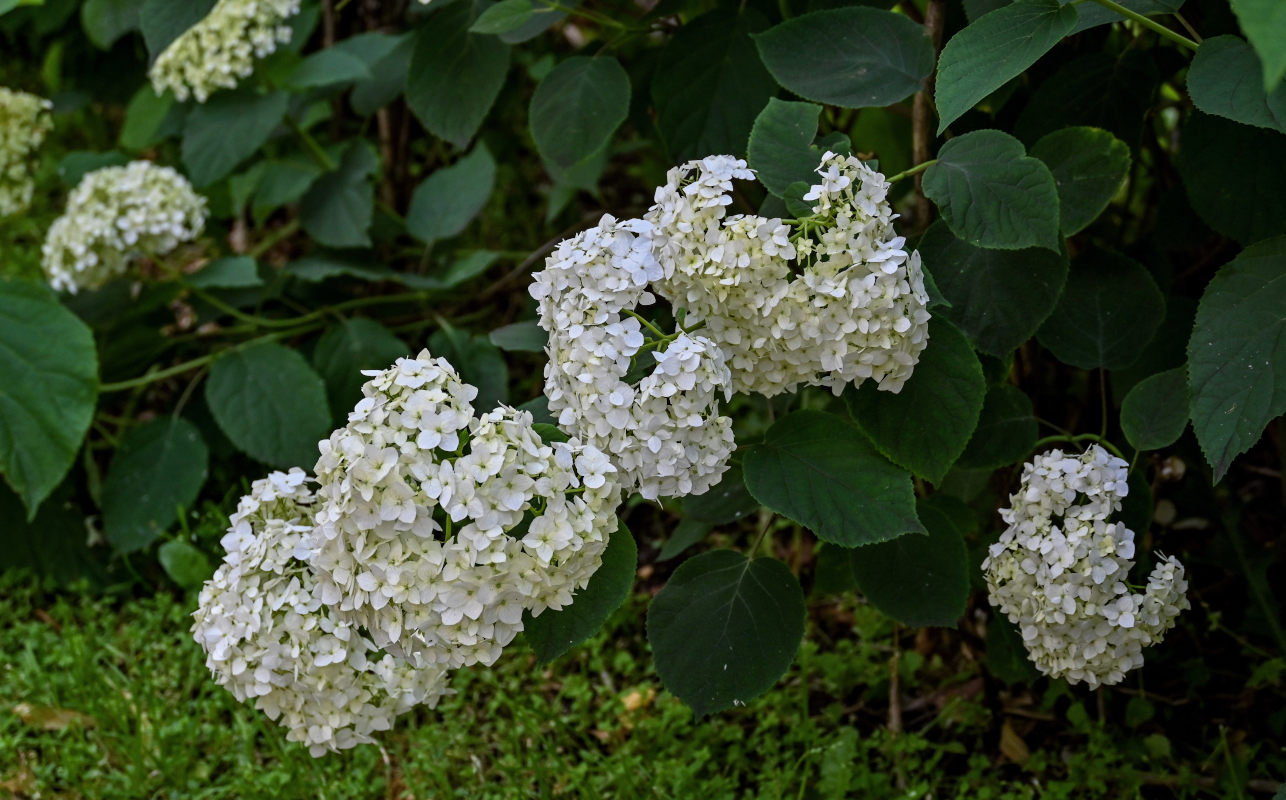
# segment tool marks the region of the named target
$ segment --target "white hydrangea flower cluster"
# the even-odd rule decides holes
[[[157,95],[171,89],[180,102],[192,97],[203,104],[214,91],[234,88],[239,81],[252,73],[256,61],[274,52],[279,44],[289,42],[292,28],[284,22],[300,11],[300,0],[220,0],[207,16],[172,42],[157,58],[149,70],[149,76]]]
[[[893,212],[887,200],[888,182],[857,158],[826,152],[817,171],[822,179],[803,198],[814,203],[812,216],[792,222],[752,215],[726,215],[734,180],[754,178],[744,161],[728,156],[712,156],[671,169],[645,218],[653,224],[655,251],[667,275],[655,288],[676,307],[685,308],[689,323],[705,323],[705,333],[725,351],[734,391],[774,395],[806,385],[825,386],[838,394],[849,384],[872,378],[881,390],[898,392],[911,374],[928,340],[928,300],[918,253],[904,251],[905,239],[892,231]]]
[[[609,534],[616,529],[615,509],[621,495],[614,468],[601,450],[576,442],[545,444],[534,429],[530,413],[504,407],[475,418],[471,403],[478,390],[462,382],[449,363],[424,351],[372,376],[346,426],[321,443],[313,568],[320,579],[323,601],[368,630],[376,644],[420,665],[450,667],[493,663],[522,627],[523,614],[563,608],[599,567]]]
[[[1094,687],[1119,683],[1127,672],[1143,665],[1142,648],[1160,641],[1180,612],[1189,608],[1183,566],[1171,556],[1155,566],[1142,593],[1132,593],[1126,582],[1135,551],[1134,533],[1120,523],[1108,522],[1127,493],[1127,463],[1095,445],[1079,457],[1053,449],[1025,465],[1019,491],[1010,496],[1011,507],[1000,512],[1008,526],[982,563],[991,603],[1019,627],[1030,657],[1041,673],[1075,683],[1082,681]]]
[[[38,149],[53,126],[51,113],[52,102],[34,95],[0,87],[0,217],[21,213],[29,207],[34,193],[34,184],[31,171],[32,156]]]
[[[395,717],[421,703],[434,706],[447,691],[445,668],[433,666],[415,667],[386,654],[378,655],[375,645],[350,622],[323,603],[320,588],[306,562],[315,498],[307,487],[305,473],[297,468],[255,482],[249,495],[242,498],[222,543],[227,552],[222,564],[201,592],[192,633],[207,655],[206,664],[217,680],[241,701],[253,699],[255,706],[290,730],[287,739],[305,743],[314,756],[372,741],[372,733],[389,729]]]
[[[540,326],[549,333],[544,391],[562,429],[607,453],[620,471],[622,483],[649,498],[703,493],[718,481],[735,446],[730,418],[719,413],[719,396],[729,397],[730,376],[722,350],[709,338],[681,331],[647,341],[633,309],[656,301],[647,286],[666,277],[652,250],[651,225],[643,220],[619,221],[605,214],[598,225],[560,243],[534,278],[530,293],[538,301]],[[633,367],[652,368],[635,386],[628,379]]]
[[[124,166],[103,168],[86,174],[70,195],[65,213],[51,225],[42,248],[44,271],[53,288],[75,292],[81,288],[95,288],[126,271],[135,259],[161,257],[182,242],[194,240],[203,230],[207,214],[206,202],[180,173],[171,168],[139,160]]]

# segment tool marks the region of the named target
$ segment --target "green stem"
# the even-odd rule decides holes
[[[285,118],[286,124],[301,141],[314,159],[327,173],[336,170],[338,166],[317,140],[304,130],[294,118],[287,114]]]
[[[666,339],[667,335],[657,328],[652,323],[633,311],[626,309],[625,313],[636,319],[657,337],[660,339]]]
[[[246,253],[249,257],[257,259],[261,257],[283,240],[297,232],[300,227],[299,219],[293,219],[275,230]]]
[[[1133,21],[1171,41],[1194,52],[1199,48],[1198,43],[1184,36],[1161,25],[1148,17],[1133,11],[1111,0],[1088,0],[1113,11]]]
[[[926,161],[905,170],[887,179],[889,183],[895,183],[898,181],[922,172],[937,163],[937,159],[931,159]]]
[[[1067,443],[1080,444],[1087,441],[1099,444],[1122,460],[1126,460],[1121,450],[1105,438],[1096,433],[1087,433],[1073,436],[1061,435],[1046,437],[1037,441],[1031,449],[1032,453],[1038,451],[1050,444]]]

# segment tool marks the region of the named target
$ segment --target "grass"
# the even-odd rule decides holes
[[[550,666],[538,667],[519,645],[494,668],[460,671],[452,683],[457,692],[434,710],[410,714],[377,745],[315,759],[255,709],[239,704],[205,674],[203,655],[187,634],[192,598],[161,592],[129,602],[45,593],[32,578],[10,574],[0,584],[0,797],[131,798],[510,798],[514,797],[693,798],[1036,798],[1221,796],[1190,767],[1174,762],[1165,736],[1142,737],[1091,720],[1084,698],[1051,684],[1041,712],[1062,723],[1058,739],[1028,752],[1007,719],[998,719],[975,674],[946,675],[947,666],[912,649],[900,654],[899,678],[906,701],[907,732],[893,735],[884,727],[894,629],[890,621],[853,600],[821,608],[862,633],[819,646],[828,633],[814,629],[793,668],[775,689],[743,709],[697,722],[686,708],[659,687],[641,631],[642,600],[630,600],[598,638]],[[1169,769],[1166,785],[1154,776]]]

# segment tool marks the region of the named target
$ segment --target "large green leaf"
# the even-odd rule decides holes
[[[1040,343],[1066,364],[1086,369],[1100,368],[1115,369],[1126,367],[1137,359],[1151,340],[1165,315],[1165,299],[1152,276],[1142,264],[1121,255],[1100,249],[1091,249],[1082,253],[1074,263],[1059,303],[1037,333]]]
[[[986,384],[981,366],[966,337],[952,324],[940,318],[930,320],[928,346],[922,354],[911,377],[897,394],[877,390],[870,381],[857,390],[848,389],[844,394],[855,423],[887,458],[935,484],[939,483],[965,448],[978,422],[986,391]]]
[[[118,140],[121,147],[130,150],[143,150],[170,136],[181,133],[184,113],[181,106],[177,106],[172,92],[158,96],[149,84],[144,84],[128,103]]]
[[[267,464],[282,468],[296,466],[311,468],[318,458],[318,442],[331,431],[331,420],[323,381],[299,354],[275,342],[263,342],[222,355],[213,365],[205,389],[206,402],[221,430],[238,449]]]
[[[850,564],[859,588],[868,601],[885,613],[903,623],[914,627],[933,626],[953,627],[964,612],[969,593],[969,559],[962,532],[956,527],[945,505],[958,502],[942,494],[916,502],[917,513],[928,534],[902,536],[892,541],[868,545],[849,551]]]
[[[258,267],[255,259],[249,256],[228,256],[211,262],[186,279],[188,285],[203,289],[216,288],[244,288],[260,286],[264,284],[258,273]]]
[[[185,125],[182,143],[182,160],[194,185],[198,187],[206,186],[229,174],[243,161],[258,152],[267,141],[286,113],[290,95],[281,91],[261,95],[248,88],[237,90],[218,93],[189,112]]]
[[[818,11],[787,20],[754,38],[765,65],[781,85],[803,98],[825,104],[852,108],[881,107],[894,104],[920,90],[934,68],[933,45],[925,28],[904,15],[874,8],[857,6]]]
[[[1080,125],[1096,127],[1108,130],[1132,148],[1137,148],[1160,78],[1152,53],[1141,48],[1120,53],[1091,52],[1069,59],[1065,65],[1038,86],[1014,124],[1013,133],[1026,144],[1032,144],[1046,134],[1067,126]]]
[[[1231,0],[1232,8],[1244,33],[1256,50],[1262,63],[1263,84],[1266,89],[1277,86],[1286,76],[1286,38],[1283,34],[1286,29],[1286,5],[1277,0]]]
[[[784,101],[772,97],[755,120],[748,142],[747,159],[750,167],[756,171],[758,179],[771,192],[780,197],[787,195],[792,184],[802,181],[811,185],[818,178],[815,172],[823,154],[811,145],[816,135],[821,107],[816,104]]]
[[[204,552],[184,540],[170,540],[158,547],[158,559],[167,575],[181,587],[187,589],[199,589],[204,581],[211,577],[215,569],[209,558]]]
[[[93,336],[88,327],[57,301],[55,294],[43,285],[16,281],[0,281],[0,472],[25,503],[28,521],[33,518],[39,505],[61,481],[75,459],[93,416],[97,393],[97,356]]]
[[[103,526],[106,537],[118,553],[126,553],[141,549],[152,543],[178,519],[180,507],[190,508],[207,476],[209,453],[199,431],[193,424],[181,418],[166,415],[157,418],[134,429],[124,438],[113,457],[102,491]]]
[[[409,71],[416,44],[415,33],[407,33],[390,37],[393,46],[380,55],[367,48],[354,49],[354,53],[364,58],[374,57],[367,62],[372,78],[355,83],[350,95],[350,104],[355,112],[362,117],[369,116],[398,97],[409,83]],[[384,34],[366,34],[363,36],[375,36]]]
[[[953,122],[988,95],[1032,65],[1073,29],[1078,15],[1074,7],[1061,5],[1057,0],[1019,0],[1014,3],[986,14],[956,34],[945,46],[939,58],[935,92],[940,134]]]
[[[1158,450],[1174,443],[1182,434],[1187,424],[1189,409],[1187,371],[1180,367],[1156,374],[1141,381],[1125,396],[1121,407],[1120,424],[1127,439],[1134,448],[1147,451]]]
[[[1053,132],[1042,137],[1029,152],[1048,166],[1053,176],[1058,193],[1060,209],[1060,228],[1063,236],[1070,236],[1082,230],[1101,214],[1126,181],[1131,163],[1129,147],[1105,130],[1088,127],[1072,127]]]
[[[798,581],[784,563],[767,557],[750,560],[738,552],[719,550],[703,553],[684,562],[652,601],[647,616],[647,636],[653,650],[657,672],[666,688],[688,705],[697,717],[745,704],[770,688],[792,663],[803,634],[805,608],[803,593]]]
[[[499,34],[508,33],[524,26],[531,18],[535,10],[531,0],[503,0],[487,8],[470,27],[470,32],[485,34]]]
[[[1256,442],[1269,421],[1286,412],[1286,314],[1286,237],[1277,237],[1248,247],[1238,257],[1221,268],[1202,295],[1188,349],[1191,416],[1196,436],[1218,480],[1222,479],[1233,459]]]
[[[1058,252],[1061,242],[1058,192],[1052,174],[1041,160],[1026,155],[1023,145],[1011,136],[996,130],[980,130],[951,139],[941,149],[936,163],[924,172],[923,191],[940,208],[944,219],[958,237],[977,246],[999,249],[1020,249],[1037,246]]]
[[[914,496],[910,474],[888,462],[852,425],[835,415],[814,411],[799,411],[782,418],[769,429],[764,442],[749,447],[743,460],[747,489],[761,504],[811,529],[820,539],[849,547],[893,539],[905,533],[925,532],[914,512]]]
[[[1037,440],[1039,429],[1031,400],[1025,393],[1012,385],[1002,384],[988,389],[977,427],[964,452],[956,462],[957,466],[969,469],[994,469],[1020,462],[1030,453]]]
[[[612,135],[628,115],[630,96],[630,78],[616,58],[599,54],[593,57],[576,56],[563,60],[537,85],[530,104],[529,119],[532,136],[542,157],[560,169],[566,170],[588,160],[608,143]]]
[[[143,4],[142,0],[86,0],[81,7],[81,23],[86,34],[97,47],[107,50],[123,35],[138,28],[140,8]]]
[[[1286,232],[1286,192],[1281,191],[1286,182],[1286,135],[1240,124],[1222,118],[1194,112],[1183,129],[1178,165],[1192,207],[1210,227],[1244,245]]]
[[[500,91],[509,66],[510,48],[494,36],[468,32],[475,19],[471,3],[459,2],[442,7],[417,31],[405,89],[406,101],[414,114],[430,132],[461,148],[465,147],[477,132]]]
[[[937,222],[927,231],[918,246],[924,263],[951,308],[939,308],[936,313],[950,320],[962,329],[980,351],[1003,357],[1030,338],[1055,307],[1068,273],[1067,257],[1039,248],[1017,251],[985,249],[973,246],[955,237],[944,222]]]
[[[777,83],[764,67],[749,35],[768,27],[766,17],[754,10],[717,9],[685,24],[666,45],[651,83],[651,92],[659,130],[673,161],[679,163],[717,153],[743,155],[756,117],[777,90]]]
[[[371,79],[372,75],[368,63],[354,54],[341,47],[331,47],[311,54],[302,60],[287,73],[284,79],[286,85],[295,90],[340,86]]]
[[[701,541],[707,536],[713,527],[710,523],[702,522],[697,520],[685,518],[677,524],[665,542],[656,558],[657,562],[673,559]]]
[[[287,204],[298,202],[309,188],[322,174],[321,169],[313,162],[294,159],[262,161],[263,169],[252,202],[252,210],[257,220],[264,220],[274,211]]]
[[[600,567],[593,575],[585,588],[575,593],[571,604],[559,610],[548,609],[534,617],[528,612],[524,613],[523,625],[525,639],[535,652],[539,663],[548,663],[598,632],[609,617],[627,598],[633,585],[638,562],[638,551],[631,532],[622,522],[611,535]]]
[[[488,335],[489,341],[501,349],[507,351],[536,352],[542,352],[548,343],[548,335],[535,320],[527,320],[506,325],[491,331]]]
[[[382,370],[393,364],[397,358],[411,355],[407,344],[386,327],[369,318],[352,318],[325,332],[318,341],[313,353],[313,365],[326,383],[329,404],[337,419],[343,419],[362,397],[361,387],[369,378],[361,374],[361,370]]]
[[[1254,50],[1243,40],[1235,36],[1225,35],[1203,41],[1189,69],[1187,79],[1189,93],[1195,105],[1205,113],[1225,117],[1241,123],[1286,133],[1286,82],[1279,83],[1271,93],[1265,92],[1261,79],[1262,65]]]
[[[370,245],[369,229],[372,223],[375,197],[372,177],[379,167],[379,158],[369,144],[358,138],[348,143],[337,169],[316,179],[300,199],[300,219],[304,229],[319,243],[331,247],[362,247]]]
[[[747,489],[742,468],[731,464],[721,477],[719,482],[702,494],[686,496],[683,500],[683,510],[684,518],[713,525],[720,525],[736,521],[752,514],[760,508],[760,504]]]
[[[485,205],[492,192],[495,179],[495,162],[486,146],[480,142],[469,155],[450,166],[433,172],[415,191],[406,217],[408,231],[422,241],[429,242],[454,236],[462,232]]]

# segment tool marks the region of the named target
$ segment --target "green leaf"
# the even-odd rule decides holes
[[[351,318],[326,331],[319,339],[313,353],[313,365],[326,384],[329,404],[337,419],[345,419],[348,413],[362,397],[361,387],[369,378],[361,374],[361,370],[383,370],[392,365],[397,359],[412,354],[408,345],[387,328],[379,323],[367,318]]]
[[[647,637],[653,650],[656,668],[664,686],[691,708],[697,718],[746,703],[769,689],[791,664],[803,635],[805,609],[802,588],[785,563],[769,558],[750,559],[729,549],[706,552],[683,562],[652,601],[647,614]]]
[[[766,17],[754,10],[716,9],[681,27],[662,50],[650,87],[658,128],[674,164],[716,153],[743,155],[754,120],[779,87],[761,62],[750,35],[769,26]]]
[[[989,388],[987,393],[977,427],[964,452],[955,464],[961,468],[991,470],[1021,462],[1030,453],[1038,438],[1039,429],[1031,400],[1025,393],[1011,385],[1003,384]]]
[[[1026,155],[1022,144],[1011,136],[996,130],[980,130],[951,139],[941,149],[936,163],[924,172],[923,191],[940,209],[944,219],[956,235],[967,242],[981,247],[1011,250],[1037,246],[1057,252],[1061,242],[1058,192],[1052,174],[1041,160]]]
[[[490,332],[489,337],[490,342],[503,350],[510,351],[533,352],[542,352],[547,344],[548,335],[534,319],[505,325]]]
[[[1029,152],[1048,166],[1053,176],[1059,197],[1061,234],[1067,238],[1082,230],[1101,214],[1127,180],[1131,161],[1129,147],[1105,130],[1088,127],[1072,127],[1053,132],[1042,137]]]
[[[187,542],[179,540],[172,540],[162,544],[158,551],[158,559],[166,573],[176,584],[185,589],[199,589],[204,581],[213,575],[215,568],[205,553]]]
[[[414,114],[430,132],[460,148],[464,148],[477,132],[500,91],[509,66],[510,48],[494,36],[469,33],[474,17],[471,4],[461,2],[445,6],[431,16],[429,23],[421,26],[415,36],[415,45],[405,88],[406,101]]]
[[[90,41],[100,49],[107,50],[123,35],[138,28],[140,7],[143,5],[142,0],[86,0],[81,7],[80,17],[82,26]]]
[[[1126,367],[1137,359],[1151,340],[1165,315],[1165,299],[1148,270],[1136,261],[1106,250],[1090,249],[1078,256],[1058,304],[1038,332],[1038,341],[1064,363],[1086,369],[1102,368],[1115,369]]]
[[[1263,71],[1259,57],[1245,41],[1235,36],[1224,35],[1208,39],[1202,42],[1188,72],[1187,81],[1189,92],[1194,104],[1205,113],[1225,117],[1241,123],[1286,133],[1286,83],[1279,83],[1271,94],[1265,92],[1261,79]]]
[[[472,405],[480,412],[489,411],[508,400],[508,370],[503,355],[486,337],[473,334],[445,325],[430,337],[428,346],[433,355],[447,359],[459,372],[463,381],[478,388],[478,394]]]
[[[107,575],[103,556],[107,548],[97,549],[88,546],[85,516],[74,496],[69,481],[54,491],[33,518],[29,518],[18,496],[0,481],[0,519],[6,521],[0,527],[0,574],[12,569],[27,568],[38,574],[51,577],[61,586],[69,588],[87,582],[92,586],[99,587],[106,583]]]
[[[1233,459],[1256,443],[1268,422],[1286,412],[1286,342],[1286,237],[1277,237],[1248,247],[1235,259],[1222,267],[1207,287],[1199,304],[1195,325],[1188,346],[1189,378],[1193,427],[1204,454],[1214,470],[1216,483],[1225,475]]]
[[[1286,232],[1286,194],[1280,188],[1286,184],[1286,138],[1281,134],[1194,112],[1183,129],[1178,165],[1192,207],[1204,221],[1217,231],[1245,245]]]
[[[659,563],[676,557],[704,539],[713,527],[710,523],[702,522],[694,519],[686,518],[679,522],[665,542],[656,558]]]
[[[135,151],[147,149],[163,139],[182,132],[183,111],[177,107],[172,93],[157,95],[150,84],[144,84],[128,103],[118,142],[122,148]]]
[[[370,245],[369,230],[373,217],[375,195],[371,177],[379,169],[379,159],[369,144],[359,139],[350,142],[337,169],[318,178],[300,199],[300,218],[303,228],[318,242],[329,247],[362,247]]]
[[[408,231],[421,241],[430,242],[458,235],[484,207],[492,192],[495,179],[495,162],[485,145],[480,143],[471,153],[451,166],[434,171],[415,191],[406,218]]]
[[[210,410],[221,430],[237,448],[260,461],[281,468],[296,466],[311,468],[318,458],[318,442],[331,431],[331,419],[323,381],[298,353],[274,342],[264,342],[224,354],[214,363],[205,387],[205,397]]]
[[[242,162],[260,150],[280,123],[288,108],[289,94],[280,91],[259,95],[249,88],[215,93],[206,103],[197,105],[189,114],[185,125],[181,149],[183,162],[194,185],[204,187],[228,175]]]
[[[1187,424],[1189,409],[1187,371],[1181,367],[1162,372],[1140,381],[1125,397],[1121,408],[1120,423],[1127,440],[1136,450],[1153,451],[1170,446],[1181,436]]]
[[[525,639],[534,651],[540,664],[552,661],[598,632],[609,617],[627,598],[633,586],[638,560],[638,549],[629,530],[622,522],[609,539],[601,566],[593,575],[585,588],[575,593],[571,604],[559,610],[547,609],[536,617],[524,611],[523,628]]]
[[[1242,30],[1255,49],[1262,63],[1263,86],[1267,89],[1274,87],[1286,77],[1286,37],[1282,36],[1286,28],[1286,6],[1276,0],[1231,0],[1231,5]]]
[[[269,214],[287,204],[298,202],[313,183],[322,173],[321,169],[312,162],[295,160],[268,160],[259,163],[264,166],[253,198],[252,209],[256,219],[266,219]]]
[[[1078,14],[1077,23],[1068,35],[1072,35],[1102,24],[1119,23],[1127,23],[1127,18],[1115,10],[1090,2],[1076,3]],[[1118,4],[1137,13],[1147,16],[1156,16],[1175,13],[1185,0],[1117,0]],[[1059,0],[1066,5],[1073,0]]]
[[[935,313],[953,322],[965,332],[978,350],[1003,358],[1032,336],[1057,303],[1068,272],[1067,257],[1039,248],[1017,251],[982,249],[955,238],[944,222],[937,222],[927,231],[919,245],[924,264],[951,307],[938,309]]]
[[[200,433],[194,425],[184,419],[167,415],[157,418],[134,429],[123,439],[114,456],[102,487],[103,524],[105,536],[116,552],[127,553],[142,549],[153,542],[179,519],[180,508],[190,508],[207,476],[209,454]]]
[[[174,0],[144,0],[139,15],[139,23],[149,55],[152,61],[176,39],[207,16],[218,0],[190,0],[186,2],[174,2]]]
[[[816,134],[821,107],[812,103],[790,102],[772,98],[756,118],[749,137],[747,152],[749,166],[757,172],[757,177],[769,191],[780,197],[786,196],[792,184],[800,181],[810,184],[817,178],[815,171],[820,163],[822,153],[811,146]]]
[[[372,77],[355,84],[350,94],[350,105],[359,116],[368,117],[401,95],[408,83],[409,70],[416,43],[415,34],[408,33],[390,37],[385,34],[367,34],[361,35],[388,37],[392,45],[385,54],[379,55],[366,48],[358,48],[352,51],[366,62]],[[362,37],[354,37],[346,41],[353,41]]]
[[[97,356],[93,336],[89,328],[57,301],[55,294],[43,285],[16,281],[0,281],[0,408],[0,472],[26,505],[28,522],[33,519],[40,504],[61,481],[75,459],[93,416],[97,394]]]
[[[888,106],[903,100],[921,89],[935,67],[933,46],[925,28],[904,15],[868,7],[846,7],[814,12],[790,19],[754,37],[764,64],[781,85],[803,98],[827,105],[855,108]]]
[[[731,464],[721,477],[719,482],[700,495],[689,495],[683,498],[684,518],[713,525],[727,524],[743,518],[755,512],[760,508],[760,504],[751,494],[747,488],[742,468]]]
[[[535,10],[531,0],[502,0],[484,11],[469,28],[469,32],[481,34],[502,34],[516,30],[526,24],[533,14]]]
[[[74,187],[81,181],[86,174],[103,168],[127,165],[131,159],[125,154],[118,151],[99,152],[79,151],[72,151],[66,155],[59,161],[57,169],[60,181],[67,187]]]
[[[1026,683],[1038,678],[1039,674],[1028,658],[1021,632],[1003,615],[996,614],[987,622],[985,641],[986,662],[989,672],[998,679],[1007,683]]]
[[[615,58],[599,55],[593,57],[577,56],[563,60],[537,85],[530,104],[529,117],[532,136],[542,157],[561,169],[569,169],[586,160],[606,145],[615,131],[625,119],[629,110],[630,90],[629,76]]]
[[[187,283],[191,286],[199,288],[243,288],[261,286],[263,282],[258,273],[257,263],[254,258],[247,256],[234,256],[218,259],[208,264],[196,273],[187,278]]]
[[[835,415],[806,410],[793,413],[776,422],[768,431],[764,442],[749,447],[743,460],[747,489],[760,503],[812,530],[820,539],[849,547],[889,540],[906,533],[926,532],[915,515],[911,476],[883,458],[855,427]]]
[[[942,494],[917,501],[917,513],[928,535],[904,535],[892,541],[863,546],[850,551],[850,563],[860,591],[874,605],[886,614],[907,625],[915,627],[938,626],[953,627],[964,613],[969,593],[969,561],[963,535],[944,506],[955,501]]]
[[[285,75],[284,81],[287,86],[296,90],[337,86],[370,79],[372,76],[368,64],[355,55],[337,47],[333,47],[312,53],[301,61]]]
[[[1014,3],[986,14],[959,32],[946,44],[939,58],[935,97],[940,122],[937,133],[941,134],[954,121],[998,88],[1027,69],[1071,31],[1078,19],[1075,7],[1061,5],[1058,0],[1019,0]]]
[[[981,365],[966,337],[953,324],[936,317],[929,323],[929,345],[922,354],[911,377],[897,394],[877,390],[873,383],[867,382],[856,390],[846,389],[845,399],[856,424],[885,456],[895,463],[937,485],[964,450],[978,422],[987,389]]]

